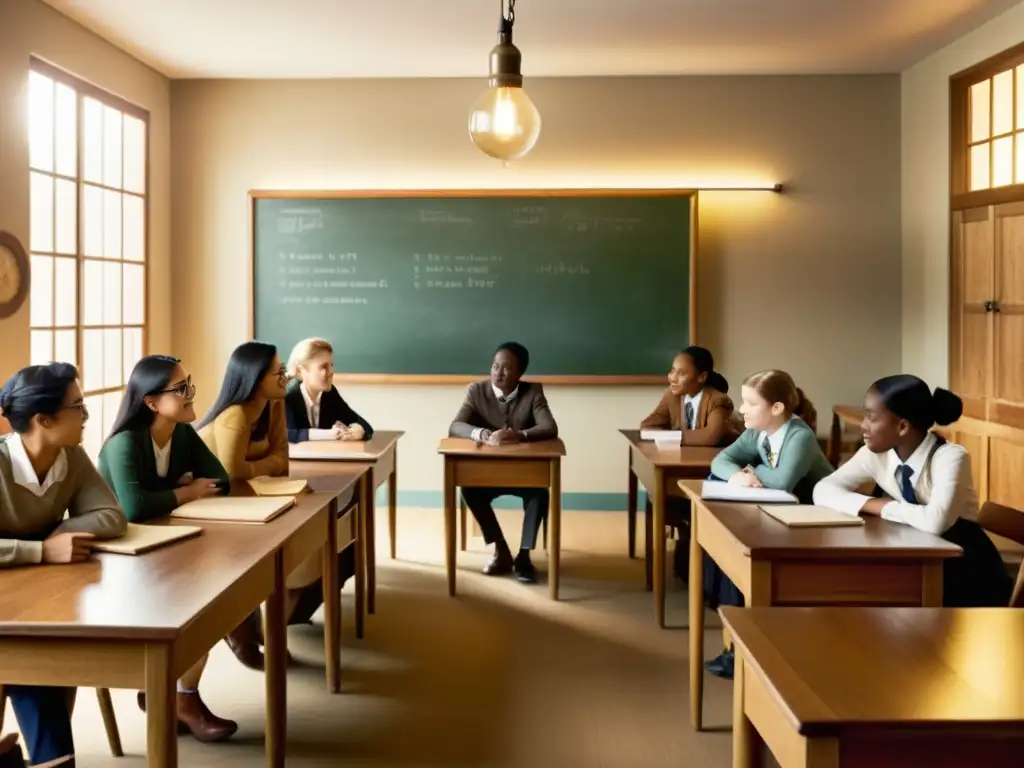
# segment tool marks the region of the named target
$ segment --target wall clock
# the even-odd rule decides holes
[[[6,318],[16,313],[28,296],[30,285],[30,275],[29,262],[25,250],[17,238],[9,232],[0,231],[0,318]]]

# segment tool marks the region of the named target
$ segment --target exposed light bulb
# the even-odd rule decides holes
[[[503,14],[499,30],[499,41],[490,54],[490,67],[489,88],[472,106],[469,117],[469,133],[474,144],[485,154],[505,162],[523,157],[531,151],[539,136],[541,125],[540,114],[522,87],[521,53],[512,41],[512,27],[514,20],[514,0],[510,0],[508,19]]]

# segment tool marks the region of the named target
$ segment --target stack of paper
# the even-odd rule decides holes
[[[246,497],[232,497],[211,497],[187,503],[179,507],[171,513],[171,517],[185,519],[219,522],[250,523],[267,523],[295,504],[295,497],[278,496]]]
[[[790,527],[861,526],[865,524],[864,519],[858,516],[852,516],[830,508],[816,505],[763,505],[759,507],[764,513]]]
[[[129,523],[125,535],[117,539],[89,542],[93,550],[118,554],[137,555],[159,548],[174,542],[200,535],[203,529],[196,526],[142,525]]]
[[[731,484],[719,481],[704,481],[702,488],[701,497],[706,500],[725,501],[732,501],[748,503],[797,503],[798,499],[791,493],[779,490],[764,488],[755,488]]]
[[[682,430],[645,429],[640,430],[640,439],[645,440],[654,441],[659,443],[666,442],[664,443],[674,442],[677,446],[681,444],[682,436]]]
[[[259,496],[296,496],[306,491],[308,487],[307,479],[298,478],[260,476],[247,481],[252,490]]]

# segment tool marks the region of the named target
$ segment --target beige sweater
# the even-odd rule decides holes
[[[288,445],[284,407],[283,401],[271,401],[270,406],[270,423],[268,433],[263,439],[256,441],[252,439],[252,427],[241,405],[234,405],[227,408],[212,421],[200,430],[199,435],[213,454],[217,457],[232,480],[245,479],[265,475],[278,476],[288,474]]]
[[[102,539],[116,538],[124,534],[127,525],[125,516],[113,493],[100,475],[84,450],[79,446],[64,449],[65,472],[63,478],[49,486],[41,496],[16,482],[8,441],[11,436],[0,437],[0,567],[42,562],[42,540],[54,533],[89,532]]]

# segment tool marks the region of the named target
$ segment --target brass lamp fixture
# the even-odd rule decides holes
[[[472,106],[469,117],[469,133],[474,144],[485,154],[506,162],[524,157],[534,147],[542,127],[540,114],[524,90],[521,70],[522,54],[512,41],[516,0],[508,0],[507,15],[504,10],[504,0],[501,0],[501,14],[498,44],[490,51],[488,89]]]

